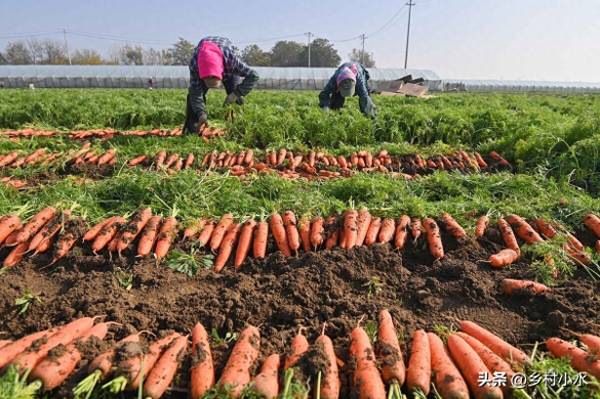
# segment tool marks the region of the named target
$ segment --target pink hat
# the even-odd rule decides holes
[[[198,52],[197,60],[199,77],[202,79],[212,76],[216,77],[222,80],[224,71],[224,61],[223,54],[218,45],[209,41],[203,41],[202,45]]]
[[[337,77],[336,80],[337,85],[339,86],[341,82],[348,79],[352,80],[356,83],[356,79],[357,71],[353,64],[352,66],[346,66],[341,69],[340,72]]]

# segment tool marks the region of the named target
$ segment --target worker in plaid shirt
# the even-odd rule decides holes
[[[243,62],[229,39],[221,37],[212,36],[203,38],[195,49],[189,66],[190,72],[190,84],[188,92],[186,121],[183,132],[198,132],[207,125],[206,102],[206,93],[209,89],[224,86],[227,94],[225,105],[234,103],[243,104],[243,98],[252,90],[259,78],[257,72]]]
[[[376,108],[369,94],[367,83],[370,77],[368,71],[359,63],[348,62],[341,65],[330,79],[324,89],[320,92],[319,97],[320,107],[325,110],[333,109],[334,110],[342,108],[347,97],[358,96],[359,100],[359,108],[362,113],[371,117],[375,117],[376,113]]]

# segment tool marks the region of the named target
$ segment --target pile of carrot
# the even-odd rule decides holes
[[[15,151],[0,156],[0,168],[16,168],[30,166],[45,166],[50,164],[63,156],[63,152],[53,152],[51,153],[47,152],[45,148],[40,148],[30,153],[24,154],[20,154]]]
[[[159,151],[153,158],[144,155],[138,156],[128,162],[128,166],[131,167],[141,165],[153,170],[163,170],[172,173],[187,169],[192,168],[195,162],[195,156],[191,152],[186,155],[181,155],[177,153],[168,153],[165,151]]]
[[[60,134],[56,131],[38,129],[26,128],[28,129],[14,130],[6,130],[0,131],[0,136],[6,136],[10,138],[31,137],[51,137]]]
[[[98,167],[111,166],[116,164],[117,160],[117,155],[115,149],[111,148],[104,152],[98,152],[92,149],[85,151],[79,151],[76,156],[71,159],[71,163],[76,167],[80,167],[84,165],[90,165]]]
[[[13,178],[14,177],[6,176],[8,177],[4,177],[0,178],[0,182],[9,187],[11,187],[18,190],[26,187],[30,184],[27,181]]]
[[[6,136],[10,138],[33,137],[51,137],[60,135],[64,135],[72,139],[78,140],[95,139],[100,139],[105,140],[110,139],[116,136],[154,136],[165,137],[180,136],[182,132],[181,128],[167,129],[138,130],[120,131],[110,128],[81,130],[72,131],[66,134],[58,131],[28,128],[19,130],[8,130],[0,131],[0,136]],[[202,132],[202,136],[208,138],[223,135],[225,132],[221,129],[211,127]]]

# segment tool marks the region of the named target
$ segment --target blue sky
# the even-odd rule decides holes
[[[120,38],[149,42],[155,47],[162,47],[182,36],[193,42],[208,34],[228,35],[241,48],[250,41],[269,49],[275,41],[271,38],[295,35],[292,39],[303,41],[302,33],[310,31],[319,36],[335,40],[352,38],[364,33],[368,35],[366,48],[374,54],[379,67],[398,67],[403,65],[407,17],[406,1],[386,0],[305,0],[301,1],[267,0],[238,1],[230,0],[211,1],[175,0],[112,0],[98,1],[64,0],[43,1],[35,0],[3,0],[0,15],[0,48],[20,34],[42,33],[42,37],[62,38],[62,34],[52,33],[64,28],[73,32],[109,35]],[[583,81],[600,81],[600,0],[414,0],[417,4],[413,9],[413,25],[409,67],[432,69],[444,78],[521,79]],[[71,35],[69,39],[71,48],[86,47],[95,48],[105,53],[122,42]],[[344,59],[352,48],[360,46],[360,40],[334,42]]]

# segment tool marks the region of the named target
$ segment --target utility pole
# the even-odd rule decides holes
[[[308,37],[308,68],[312,67],[311,66],[311,42],[312,32],[308,32],[304,34]]]
[[[407,33],[406,42],[405,61],[404,66],[405,70],[407,68],[407,64],[409,48],[410,31],[411,23],[411,19],[412,7],[416,5],[412,0],[408,0],[410,1],[405,5],[409,6],[408,21]]]
[[[366,37],[365,34],[361,34],[360,38],[361,38],[362,43],[361,60],[361,64],[363,64],[364,66],[365,50],[365,41]]]
[[[69,63],[69,65],[72,65],[72,61],[68,45],[67,34],[67,33],[66,29],[63,29],[64,43],[68,59]]]

